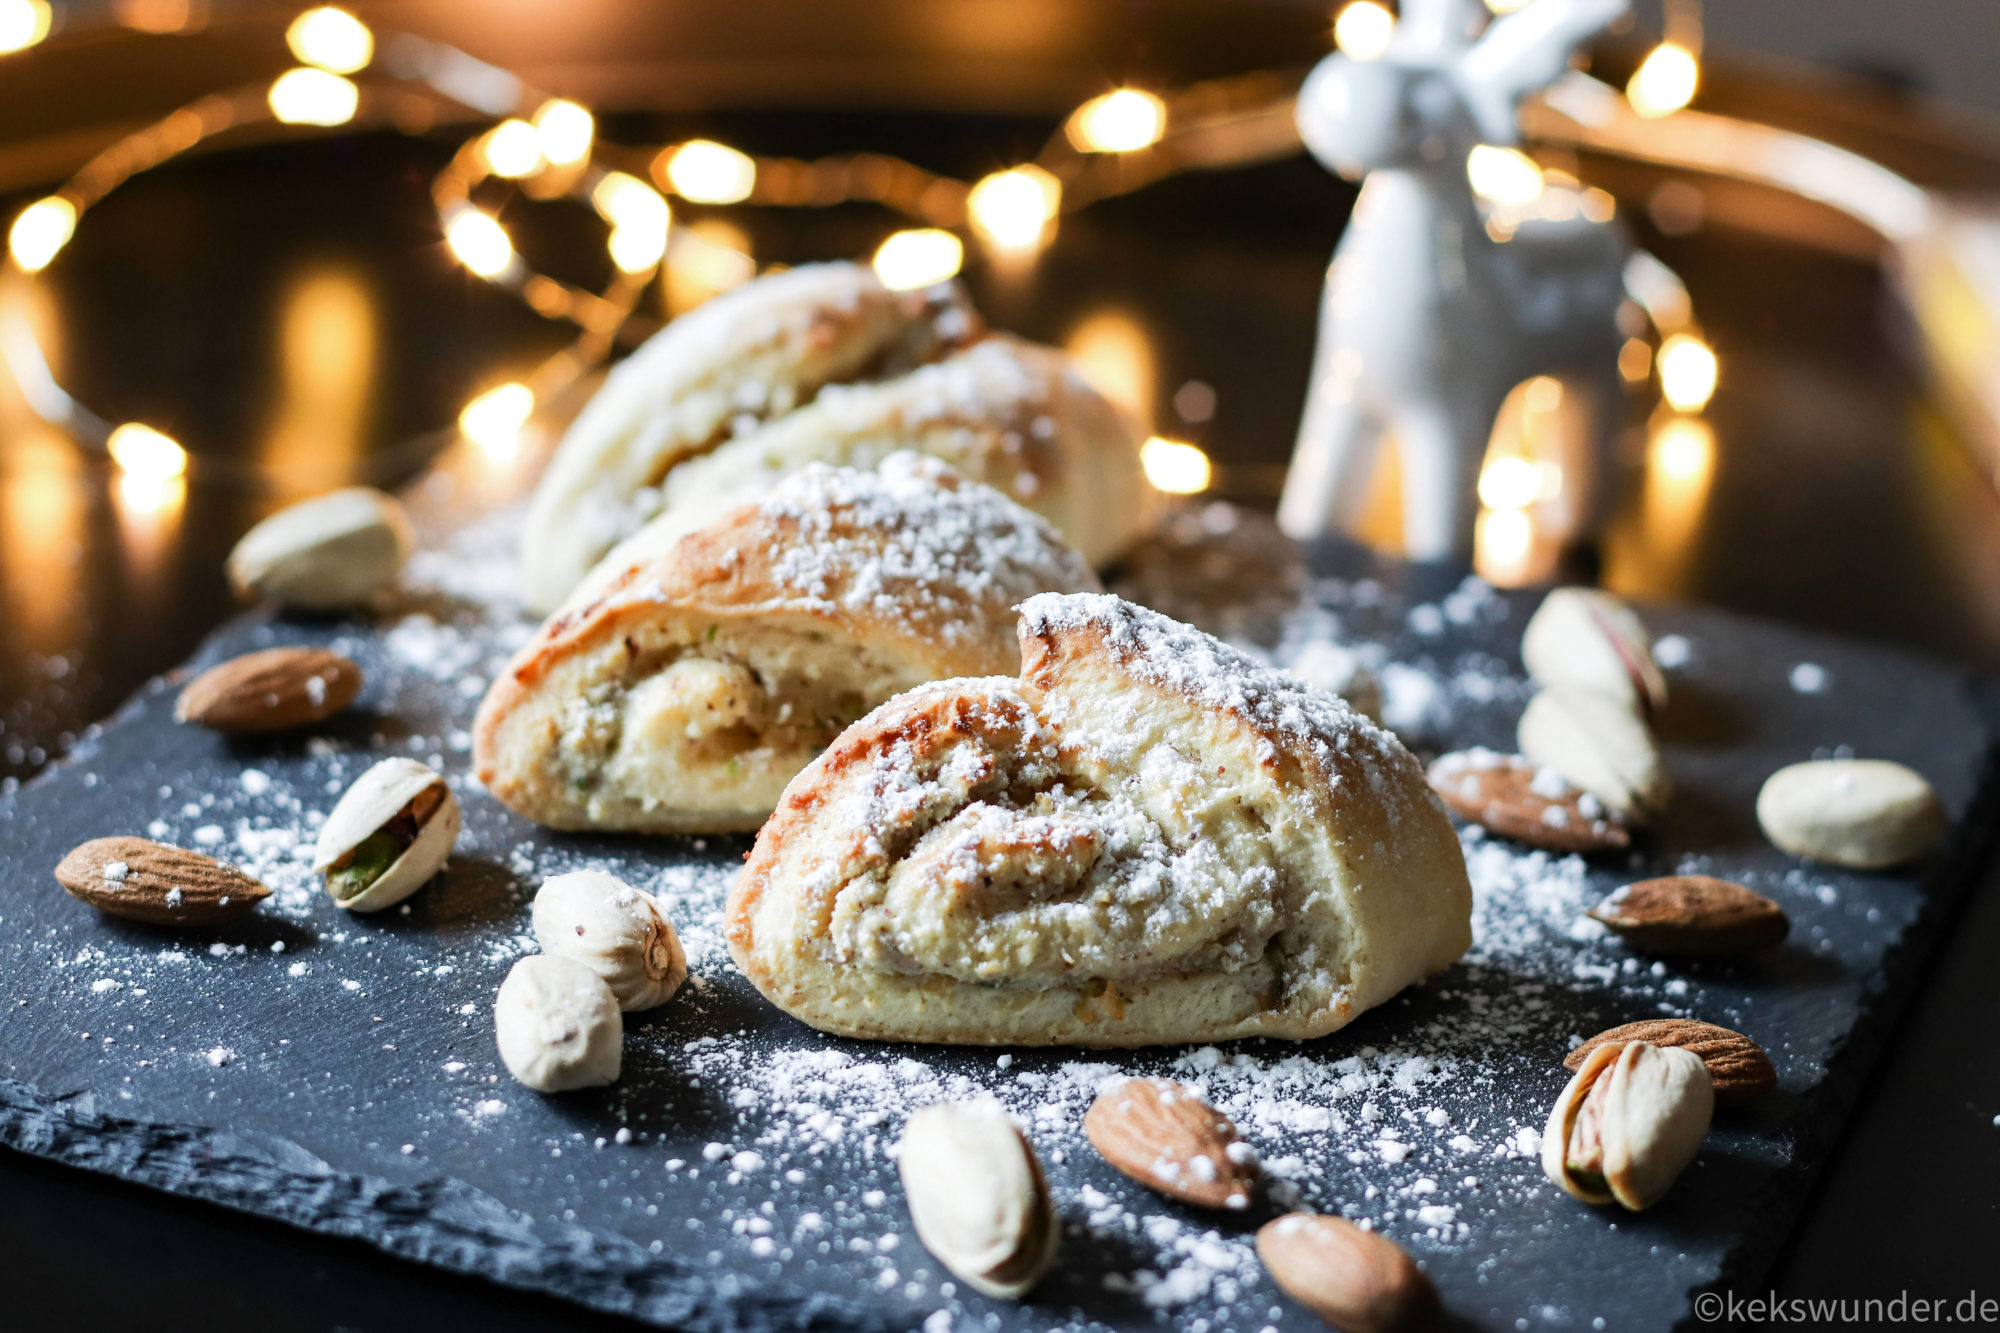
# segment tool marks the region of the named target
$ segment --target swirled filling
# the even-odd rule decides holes
[[[939,975],[974,983],[1042,988],[1277,967],[1273,940],[1287,919],[1288,878],[1272,859],[1268,824],[1231,776],[1163,744],[1150,747],[1133,774],[1110,774],[1082,754],[1061,748],[1021,705],[1025,717],[961,734],[925,755],[903,740],[891,744],[861,810],[845,812],[875,834],[834,891],[830,945],[841,961],[877,971]]]

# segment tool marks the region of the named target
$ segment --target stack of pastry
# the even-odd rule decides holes
[[[770,999],[810,1024],[845,1035],[930,1041],[1111,1045],[1324,1033],[1457,958],[1469,944],[1470,890],[1450,822],[1402,745],[1337,699],[1162,616],[1099,592],[1093,571],[1150,527],[1157,503],[1139,468],[1137,432],[1054,350],[987,335],[955,289],[893,294],[855,265],[820,265],[758,281],[683,318],[621,366],[569,433],[537,494],[528,532],[528,589],[538,603],[562,603],[487,695],[475,731],[475,765],[490,792],[553,828],[679,833],[763,830],[728,907],[728,940],[739,967]]]

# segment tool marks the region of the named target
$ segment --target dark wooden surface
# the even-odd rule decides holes
[[[1642,181],[1620,195],[1641,237],[1684,273],[1724,361],[1724,386],[1710,412],[1720,443],[1713,491],[1683,546],[1612,561],[1612,582],[1641,594],[1720,605],[1924,648],[1987,667],[2000,663],[2000,506],[1903,355],[1882,279],[1872,264],[1717,222],[1687,237],[1652,233]],[[327,267],[350,275],[364,295],[375,350],[347,456],[355,461],[416,429],[446,423],[476,384],[554,343],[550,328],[453,270],[438,243],[423,187],[451,140],[348,138],[201,159],[145,180],[93,215],[51,275],[64,377],[102,410],[158,414],[195,448],[243,458],[270,449],[285,392],[278,348],[288,294]],[[1131,313],[1151,339],[1162,423],[1203,440],[1253,499],[1285,455],[1302,387],[1319,278],[1352,192],[1298,161],[1224,176],[1184,178],[1065,221],[1058,243],[1025,287],[969,275],[998,322],[1059,341],[1106,307]],[[229,543],[277,497],[196,485],[171,521],[147,521],[122,509],[107,469],[26,420],[0,378],[0,775],[31,774],[147,677],[178,662],[229,609],[218,568]],[[223,1327],[386,1327],[417,1308],[442,1325],[561,1327],[578,1316],[382,1259],[7,1155],[0,1157],[0,1273],[38,1273],[53,1325],[211,1309]],[[1984,1054],[2000,1018],[2000,986],[1987,960],[2000,941],[2000,895],[1987,888],[1952,939],[1775,1279],[1794,1295],[1968,1287],[1984,1276],[2000,1198],[2000,1069]],[[652,142],[696,129],[776,152],[884,147],[969,176],[1029,152],[1052,123],[1047,110],[1106,77],[1196,74],[1316,53],[1324,22],[1283,15],[1223,44],[1218,7],[1187,5],[1128,29],[1067,20],[980,33],[974,45],[1015,42],[1008,69],[1047,70],[1036,44],[1061,48],[1058,75],[996,99],[1013,115],[905,116],[883,111],[639,115],[607,123],[609,133]],[[216,58],[157,60],[159,48],[95,51],[87,84],[49,50],[10,68],[1,96],[39,109],[10,117],[4,160],[23,191],[63,157],[54,140],[172,102],[160,82],[236,75],[263,50],[246,39]],[[764,260],[864,252],[892,223],[870,209],[742,218]],[[660,90],[658,50],[604,59],[579,35],[535,71],[566,91]],[[102,1282],[66,1226],[38,1224],[68,1218],[125,1240],[127,1281]],[[1174,422],[1167,400],[1189,377],[1218,388],[1217,418],[1198,429]],[[712,61],[719,87],[768,88],[783,79],[752,62]],[[1911,1210],[1911,1143],[1950,1168],[1926,1173],[1914,1225],[1883,1225]],[[1812,98],[1760,83],[1738,99],[1810,117]],[[509,217],[561,255],[564,219]],[[1981,180],[1980,152],[1941,151],[1952,175]],[[214,1254],[256,1255],[220,1290]],[[1867,110],[1846,96],[1826,106],[1843,125]],[[527,29],[477,49],[501,58]],[[828,93],[852,101],[859,78]],[[933,83],[918,101],[951,100]]]

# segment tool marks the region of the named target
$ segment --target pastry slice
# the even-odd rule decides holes
[[[853,1038],[984,1044],[1114,1046],[1323,1035],[1457,959],[1470,944],[1470,888],[1457,837],[1418,764],[1395,738],[1333,697],[1258,664],[1209,636],[1115,597],[1043,595],[1027,601],[1019,617],[1021,675],[934,682],[891,700],[849,728],[789,786],[730,896],[725,932],[736,964],[769,999],[811,1026]]]
[[[1018,663],[1012,608],[1038,591],[1095,588],[1091,569],[1045,522],[988,488],[964,481],[935,461],[904,453],[886,461],[880,473],[813,465],[790,477],[761,501],[731,511],[650,559],[629,565],[604,588],[549,619],[489,691],[476,722],[474,759],[479,778],[501,802],[541,823],[557,828],[699,833],[755,829],[773,809],[787,782],[852,721],[897,692],[939,677],[1012,670]]]
[[[533,496],[525,537],[525,600],[543,612],[560,604],[611,546],[639,529],[658,507],[657,486],[673,466],[810,401],[827,385],[897,375],[978,337],[980,324],[955,285],[914,292],[891,292],[863,265],[839,263],[799,267],[745,284],[678,318],[617,367],[568,430]]]
[[[1126,415],[1088,385],[1062,351],[996,335],[895,379],[827,387],[808,405],[673,468],[660,484],[661,512],[619,556],[659,550],[721,508],[753,499],[808,462],[867,468],[903,448],[941,459],[964,477],[992,486],[1045,518],[1094,565],[1102,565],[1130,546],[1156,519],[1161,498],[1147,482],[1140,461],[1141,434]]]

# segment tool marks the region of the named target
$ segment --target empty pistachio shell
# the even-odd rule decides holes
[[[443,868],[457,839],[461,820],[458,802],[441,776],[425,764],[399,756],[379,762],[357,779],[329,814],[317,840],[313,868],[326,874],[328,894],[342,907],[363,913],[381,910],[407,899]]]
[[[1618,1203],[1630,1211],[1641,1211],[1661,1199],[1696,1154],[1711,1122],[1714,1099],[1712,1081],[1702,1058],[1691,1051],[1636,1041],[1618,1045],[1606,1044],[1592,1051],[1557,1101],[1544,1132],[1541,1157],[1546,1176],[1574,1196],[1590,1204]]]
[[[1661,708],[1668,698],[1666,681],[1652,657],[1650,636],[1638,615],[1617,597],[1597,589],[1568,587],[1551,590],[1526,626],[1521,655],[1531,677],[1545,687],[1588,690],[1615,698],[1635,711]]]
[[[1660,753],[1646,722],[1611,696],[1580,690],[1545,690],[1530,700],[1517,729],[1521,753],[1536,765],[1547,765],[1574,786],[1592,795],[1627,823],[1644,823],[1664,807],[1670,786]]]
[[[538,1091],[553,1092],[608,1085],[619,1077],[622,1057],[622,1016],[615,996],[597,973],[573,959],[546,954],[524,956],[515,963],[495,997],[495,1041],[507,1070],[520,1082]]]
[[[1037,1157],[999,1102],[989,1096],[976,1101],[934,1104],[911,1114],[899,1144],[899,1169],[918,1238],[948,1270],[984,1295],[1017,1299],[1033,1287],[1053,1263],[1060,1235],[1052,1200]]]
[[[1759,823],[1773,843],[1791,854],[1858,869],[1883,869],[1918,859],[1942,838],[1948,827],[1947,815],[1933,787],[1923,776],[1900,764],[1878,760],[1834,759],[1793,764],[1776,772],[1763,785],[1756,804]]]
[[[317,611],[355,605],[393,583],[414,547],[413,531],[402,506],[395,498],[375,489],[359,487],[335,491],[289,507],[261,521],[239,540],[228,559],[227,570],[232,589],[243,599],[272,598],[290,606]]]
[[[673,927],[652,897],[599,870],[581,870],[551,877],[539,889],[532,908],[533,931],[545,952],[569,957],[589,967],[609,985],[623,1011],[643,1010],[665,1002],[677,991],[688,975],[684,953]]]

